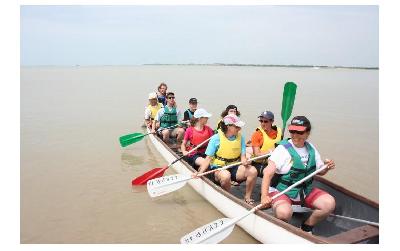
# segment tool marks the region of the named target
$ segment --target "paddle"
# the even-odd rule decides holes
[[[367,224],[379,227],[379,223],[365,220],[361,219],[354,218],[346,216],[334,214],[332,213],[328,216],[333,217],[335,217],[344,219],[356,222]],[[312,212],[313,210],[309,208],[303,207],[302,207],[299,205],[293,205],[292,208],[293,212],[300,213]]]
[[[171,166],[186,156],[184,155],[175,160],[167,166],[160,168],[155,168],[136,178],[132,180],[132,185],[142,185],[146,184],[149,180],[157,178],[163,176],[164,172]],[[202,142],[194,148],[189,151],[187,155],[188,155],[199,148],[200,147],[204,144],[209,141],[211,137],[206,140]]]
[[[163,195],[177,190],[184,186],[189,180],[209,174],[217,171],[224,170],[237,165],[241,164],[241,162],[237,162],[235,163],[199,174],[195,177],[188,175],[176,174],[159,178],[149,180],[147,183],[147,189],[150,197],[155,197]],[[257,157],[251,158],[247,161],[251,161],[259,159],[264,158],[271,154],[266,154]]]
[[[144,137],[150,134],[154,134],[156,132],[152,132],[144,134],[142,133],[136,133],[125,135],[120,137],[119,140],[121,146],[124,147],[142,140]],[[182,121],[182,122],[172,126],[164,128],[160,128],[156,131],[161,131],[165,129],[169,129],[177,126],[181,124],[181,123],[185,123],[188,121]]]
[[[218,243],[226,238],[233,231],[235,224],[241,220],[254,212],[262,207],[262,204],[259,204],[248,211],[242,215],[232,219],[228,218],[222,218],[207,224],[182,237],[180,241],[183,244],[214,244]],[[313,176],[327,168],[327,165],[324,165],[323,167],[317,170],[295,183],[290,186],[283,191],[273,196],[272,199],[276,198],[309,179]]]
[[[284,87],[284,89],[282,101],[281,115],[283,123],[282,136],[283,139],[284,135],[287,121],[290,118],[292,111],[295,99],[296,92],[297,86],[294,82],[287,82]]]

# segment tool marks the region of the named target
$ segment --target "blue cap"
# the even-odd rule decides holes
[[[263,118],[271,120],[274,120],[274,115],[271,111],[267,111],[267,110],[263,112],[262,112],[260,116],[258,117],[260,118],[262,117]]]

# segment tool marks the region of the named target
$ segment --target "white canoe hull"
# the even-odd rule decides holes
[[[294,233],[297,231],[290,230],[284,227],[277,225],[274,219],[268,220],[256,214],[251,214],[239,222],[237,224],[249,234],[262,243],[283,243],[287,244],[310,243],[321,243],[321,240],[306,233]],[[220,192],[215,189],[212,184],[207,183],[202,179],[193,179],[188,182],[191,187],[214,206],[218,210],[227,217],[233,218],[244,214],[248,209],[244,207],[224,194],[224,192]],[[168,163],[173,162],[177,157],[168,149],[164,143],[153,135],[149,135],[150,140]],[[177,173],[189,175],[193,173],[183,162],[177,162],[172,167]],[[204,222],[205,225],[208,222]]]

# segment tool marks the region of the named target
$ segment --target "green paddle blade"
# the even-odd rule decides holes
[[[120,144],[123,147],[127,146],[133,143],[135,143],[143,139],[145,135],[141,133],[135,133],[131,134],[122,136],[119,138]]]
[[[284,89],[282,101],[282,106],[281,115],[283,123],[283,126],[282,133],[283,135],[286,127],[287,120],[290,118],[292,111],[295,99],[296,92],[297,86],[294,82],[287,82],[284,87]]]

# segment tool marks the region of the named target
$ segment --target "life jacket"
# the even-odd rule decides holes
[[[275,139],[270,138],[266,132],[260,127],[259,127],[255,130],[259,130],[262,133],[263,137],[263,143],[260,149],[261,152],[265,152],[268,150],[272,150],[275,148],[275,144],[281,141],[282,133],[282,132],[281,128],[274,126],[273,129],[276,129],[277,133],[277,135]],[[263,158],[265,159],[261,159],[255,160],[255,162],[260,163],[266,163],[267,159],[268,158]]]
[[[212,136],[212,133],[210,136],[209,131],[208,129],[207,131],[207,126],[204,126],[203,130],[201,131],[196,130],[193,126],[192,129],[192,137],[190,140],[190,144],[188,147],[187,151],[189,151]],[[197,152],[202,152],[204,153],[206,149],[208,144],[205,143],[205,144],[200,147],[195,151]]]
[[[228,139],[222,131],[223,130],[218,130],[219,140],[220,138],[220,144],[219,148],[215,154],[214,159],[213,157],[212,165],[217,166],[224,166],[228,163],[233,162],[240,160],[241,154],[241,136],[240,132],[236,137],[236,139],[232,141]]]
[[[152,121],[153,120],[154,120],[155,117],[159,109],[160,109],[164,106],[160,103],[159,104],[158,102],[156,106],[152,106],[149,104],[147,108],[150,109],[151,113],[150,117]]]
[[[178,124],[177,112],[175,107],[174,107],[170,110],[168,106],[165,106],[164,109],[164,114],[160,119],[160,127],[163,128],[171,127],[172,126]]]
[[[187,109],[188,115],[190,120],[193,116],[194,114],[195,113],[191,113],[193,112],[189,109]]]
[[[316,170],[315,149],[307,142],[305,142],[305,145],[309,154],[308,162],[307,165],[304,165],[298,153],[296,152],[291,143],[290,144],[286,138],[286,140],[282,140],[279,144],[284,146],[289,153],[292,159],[293,163],[288,173],[279,175],[276,176],[274,182],[271,182],[271,186],[275,187],[277,190],[282,191],[293,184],[299,181]],[[293,199],[295,199],[299,193],[303,205],[304,203],[304,193],[306,197],[311,192],[313,179],[311,178],[298,186],[285,193],[288,196]]]

